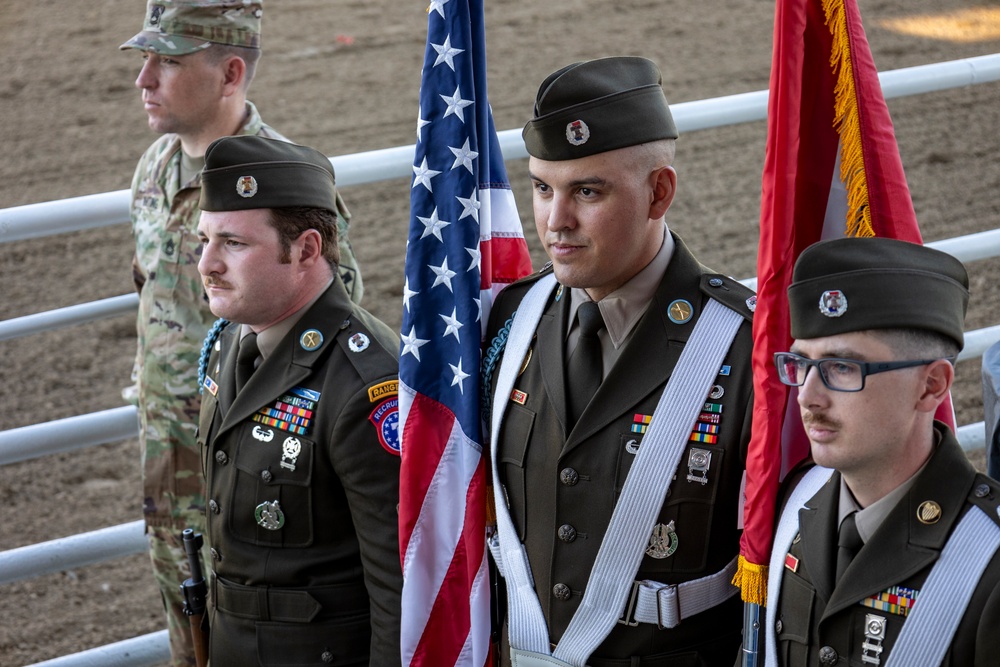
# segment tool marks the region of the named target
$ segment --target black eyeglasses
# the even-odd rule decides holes
[[[839,358],[826,358],[813,360],[788,352],[774,354],[774,361],[782,384],[798,387],[804,384],[810,368],[814,367],[818,369],[823,384],[830,390],[845,392],[857,392],[863,390],[865,385],[865,378],[869,375],[895,370],[931,364],[939,359],[877,362],[864,362],[856,360]]]

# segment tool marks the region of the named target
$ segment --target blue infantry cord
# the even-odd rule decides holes
[[[484,356],[481,366],[481,407],[483,419],[488,423],[490,414],[492,401],[490,395],[492,375],[498,359],[507,343],[515,312],[506,322],[504,326],[493,339]]]
[[[207,367],[212,348],[224,327],[228,325],[229,321],[221,318],[216,321],[208,332],[202,346],[199,360],[198,381],[198,388],[199,394],[203,393]]]

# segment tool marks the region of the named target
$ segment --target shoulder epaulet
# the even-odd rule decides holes
[[[700,287],[702,292],[742,315],[747,321],[752,321],[754,311],[756,307],[756,293],[752,290],[733,278],[719,274],[708,273],[701,276]]]
[[[209,360],[213,346],[223,330],[229,324],[229,320],[219,318],[213,325],[208,332],[202,346],[199,359],[198,382],[198,390],[200,395],[203,391],[204,384]]]
[[[979,507],[995,522],[1000,526],[1000,482],[982,473],[977,473],[968,498],[969,502]]]
[[[368,383],[391,374],[398,374],[398,337],[384,324],[359,307],[355,307],[348,317],[340,324],[338,330],[334,333],[335,343],[341,347],[348,360],[363,383]]]

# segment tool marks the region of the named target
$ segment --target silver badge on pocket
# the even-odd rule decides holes
[[[261,502],[256,508],[255,513],[256,522],[262,527],[268,530],[278,530],[282,528],[285,522],[285,516],[280,507],[279,502],[277,500]]]
[[[697,482],[704,486],[708,482],[707,474],[710,468],[712,452],[698,448],[692,448],[689,453],[688,464],[689,472],[686,478],[688,482]]]
[[[651,534],[646,554],[655,559],[664,559],[674,554],[678,547],[679,541],[675,528],[675,521],[670,521],[667,525],[659,524],[655,525]]]
[[[280,463],[281,467],[294,471],[297,458],[300,454],[302,449],[301,441],[293,437],[287,437],[282,445],[282,457]]]

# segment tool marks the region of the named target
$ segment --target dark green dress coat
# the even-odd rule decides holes
[[[840,483],[839,472],[799,510],[800,534],[791,547],[785,569],[770,576],[783,576],[775,624],[779,665],[792,667],[824,665],[862,665],[866,615],[874,614],[886,619],[880,664],[885,664],[906,618],[902,611],[880,610],[864,605],[864,601],[898,586],[917,591],[916,602],[920,602],[919,591],[957,523],[974,503],[1000,524],[1000,484],[974,470],[949,428],[938,423],[941,442],[905,498],[899,502],[853,560],[838,585],[834,587]],[[944,667],[983,667],[1000,665],[1000,557],[994,556],[971,600],[943,663]],[[937,523],[925,524],[918,520],[917,510],[926,501],[938,502],[943,513]]]
[[[573,431],[566,433],[565,351],[569,295],[551,298],[538,326],[528,362],[513,386],[527,396],[508,404],[501,429],[497,459],[503,489],[496,492],[497,502],[507,499],[514,524],[524,544],[552,643],[558,643],[581,601],[596,555],[632,462],[643,437],[635,416],[652,414],[687,339],[710,296],[746,317],[724,362],[728,369],[714,380],[723,395],[705,401],[721,405],[718,439],[714,444],[689,442],[658,518],[662,525],[674,521],[678,542],[676,552],[663,560],[644,555],[636,578],[675,584],[721,571],[739,552],[739,496],[752,410],[750,290],[730,278],[713,273],[699,263],[676,235],[676,247],[664,276],[644,316]],[[741,640],[742,607],[738,593],[721,605],[684,621],[674,629],[660,630],[653,624],[617,625],[589,660],[589,665],[733,665]],[[491,312],[487,344],[497,335],[532,284],[547,270],[503,290]],[[692,447],[710,451],[712,457],[706,483],[688,481],[688,453]],[[693,305],[693,317],[680,325],[667,317],[670,305],[680,298]],[[495,370],[486,377],[493,389],[499,370]],[[644,656],[641,662],[629,663],[632,656]]]
[[[401,576],[397,521],[399,463],[396,397],[398,338],[383,324],[351,301],[338,277],[258,368],[239,395],[235,395],[235,368],[240,326],[232,324],[224,329],[208,362],[199,433],[207,481],[209,546],[212,554],[211,664],[215,667],[255,665],[398,665]],[[260,410],[280,410],[278,403],[308,409],[308,425],[254,421]],[[320,347],[308,351],[299,341],[311,329],[322,335]],[[265,503],[277,501],[281,514]]]

